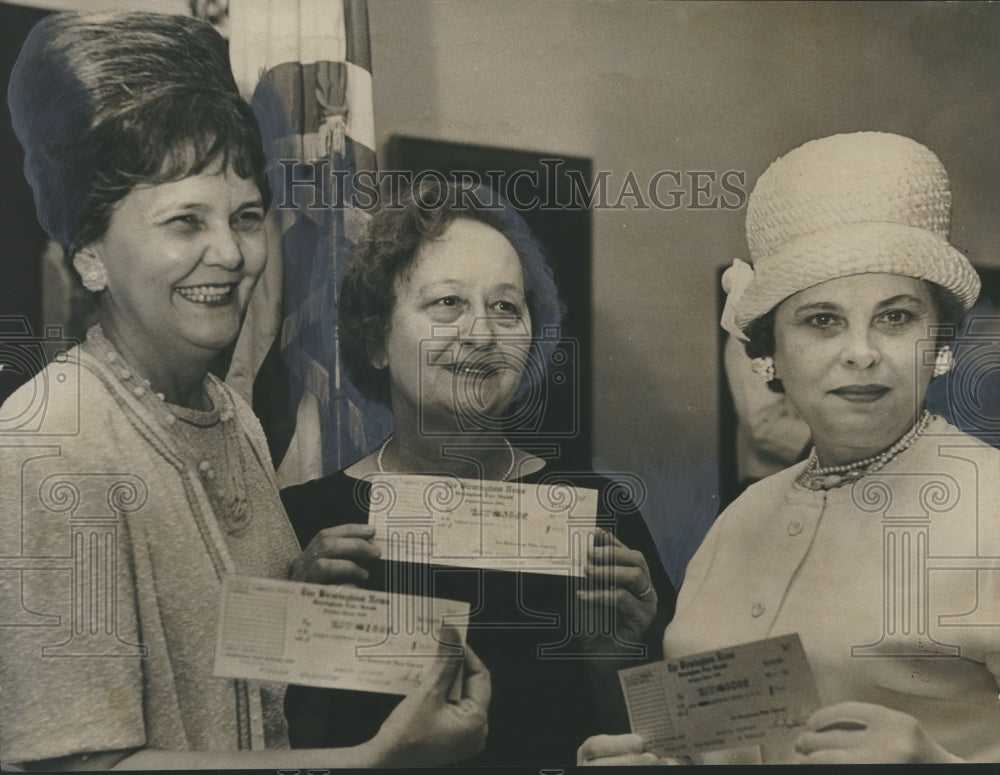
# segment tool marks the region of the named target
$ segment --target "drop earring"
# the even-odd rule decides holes
[[[949,345],[943,345],[937,352],[933,370],[933,377],[940,377],[948,373],[952,367],[954,361],[952,352]]]

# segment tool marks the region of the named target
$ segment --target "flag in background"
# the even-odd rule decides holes
[[[376,170],[367,0],[231,0],[229,11],[230,57],[237,82],[250,100],[261,127],[272,190],[268,265],[251,302],[247,320],[236,347],[227,381],[250,401],[266,432],[280,486],[291,485],[338,470],[370,451],[392,429],[389,411],[362,399],[341,370],[337,332],[337,293],[351,245],[363,232],[368,214],[350,206],[353,173]]]

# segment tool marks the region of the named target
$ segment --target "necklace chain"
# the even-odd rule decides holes
[[[504,436],[503,440],[510,456],[510,462],[504,474],[500,477],[499,481],[507,481],[510,476],[513,472],[516,462],[516,457],[514,449],[510,442]],[[376,460],[377,466],[379,473],[385,473],[383,465],[383,460],[384,454],[390,443],[394,439],[394,434],[390,434],[381,445]]]
[[[812,490],[827,489],[857,480],[861,476],[879,471],[892,459],[911,446],[924,431],[933,416],[925,408],[917,421],[898,441],[880,453],[851,463],[820,467],[815,447],[811,451],[806,468],[800,478],[801,483]]]

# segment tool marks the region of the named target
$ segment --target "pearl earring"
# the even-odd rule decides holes
[[[954,361],[952,352],[949,345],[945,345],[937,351],[937,353],[933,369],[933,377],[940,377],[948,373],[952,367]]]
[[[775,379],[775,367],[773,358],[770,356],[751,358],[751,365],[752,371],[762,379],[766,383]]]
[[[73,257],[73,265],[80,276],[83,286],[89,291],[96,293],[104,290],[107,286],[108,277],[106,268],[98,257],[91,253],[79,253]]]

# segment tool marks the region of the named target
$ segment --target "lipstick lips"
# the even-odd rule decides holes
[[[872,403],[877,401],[890,392],[891,388],[878,384],[865,384],[863,385],[848,385],[829,391],[831,393],[845,400],[855,403]]]

